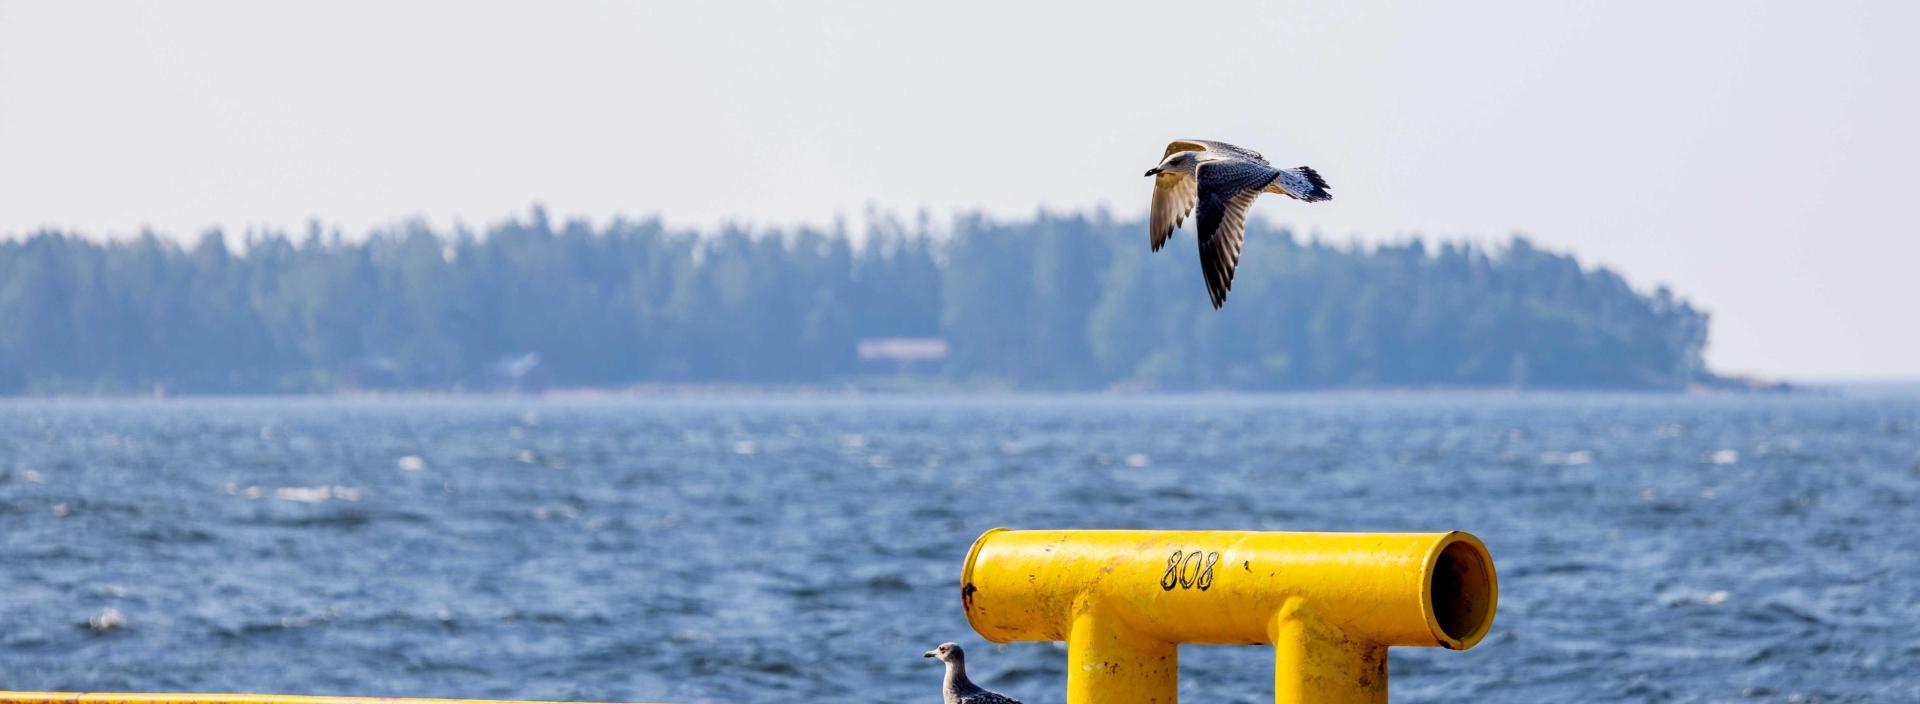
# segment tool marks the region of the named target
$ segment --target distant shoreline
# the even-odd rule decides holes
[[[1093,389],[1044,389],[995,384],[854,384],[834,385],[804,384],[644,384],[614,387],[561,387],[531,390],[422,388],[354,389],[303,392],[143,393],[121,392],[80,393],[70,392],[0,394],[0,402],[20,400],[120,400],[267,399],[430,399],[439,398],[506,399],[515,398],[566,400],[760,397],[777,398],[826,397],[885,397],[948,396],[964,398],[1027,397],[1221,397],[1225,398],[1379,396],[1510,396],[1515,397],[1569,395],[1666,397],[1746,396],[1877,397],[1920,396],[1920,381],[1890,380],[1818,384],[1773,382],[1762,385],[1695,385],[1676,390],[1636,388],[1461,386],[1404,387],[1382,386],[1284,389],[1164,388],[1121,386]]]

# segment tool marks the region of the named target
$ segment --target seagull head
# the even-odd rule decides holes
[[[1199,161],[1199,153],[1192,151],[1178,151],[1166,156],[1160,164],[1146,172],[1145,176],[1154,176],[1164,173],[1175,173],[1191,175],[1197,168]]]
[[[964,653],[960,646],[952,642],[945,642],[935,648],[924,653],[923,657],[936,659],[946,662],[955,662],[964,659]]]

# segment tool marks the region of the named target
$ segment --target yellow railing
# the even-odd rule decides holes
[[[1067,697],[1069,704],[1176,703],[1179,644],[1271,644],[1275,650],[1274,691],[1276,704],[1387,701],[1387,646],[1472,647],[1486,635],[1495,615],[1498,587],[1492,558],[1477,537],[1461,532],[1421,534],[1198,531],[1013,531],[995,528],[980,536],[970,550],[962,575],[962,603],[972,628],[991,641],[1066,641],[1068,652]],[[549,702],[496,702],[480,700],[228,694],[0,692],[0,704],[560,704]]]
[[[552,702],[502,702],[489,700],[312,696],[253,694],[150,693],[0,692],[0,704],[573,704]]]
[[[962,577],[962,602],[972,628],[991,641],[1066,641],[1068,653],[1067,700],[1070,704],[1171,703],[1177,701],[1178,644],[1273,644],[1275,651],[1275,702],[1386,702],[1388,646],[1472,647],[1484,637],[1493,621],[1498,591],[1493,562],[1483,543],[1469,534],[1307,533],[1212,531],[1011,531],[997,528],[982,535],[972,546]]]

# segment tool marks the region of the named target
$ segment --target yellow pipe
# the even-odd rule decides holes
[[[985,638],[998,642],[1044,640],[1068,643],[1068,704],[1172,703],[1177,701],[1177,644],[1273,644],[1275,651],[1275,703],[1386,702],[1388,646],[1472,647],[1488,633],[1497,603],[1497,579],[1490,554],[1479,540],[1468,533],[1294,533],[1223,531],[1012,531],[996,527],[973,544],[962,577],[962,601],[971,626]]]
[[[414,698],[389,698],[247,694],[151,693],[101,693],[0,691],[0,704],[564,704],[555,702],[504,702],[485,700]]]

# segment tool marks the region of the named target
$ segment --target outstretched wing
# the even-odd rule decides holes
[[[1159,251],[1173,230],[1181,224],[1198,201],[1198,185],[1196,179],[1184,174],[1164,172],[1156,176],[1150,216],[1150,230],[1152,251]]]
[[[1213,305],[1217,309],[1223,306],[1239,261],[1244,235],[1246,212],[1267,185],[1278,176],[1278,171],[1262,162],[1231,160],[1203,163],[1198,170],[1197,226],[1200,261]]]
[[[1163,159],[1167,156],[1180,151],[1210,151],[1226,156],[1234,156],[1253,160],[1263,164],[1267,163],[1263,156],[1258,152],[1227,143],[1216,141],[1183,139],[1171,142],[1163,155]]]

